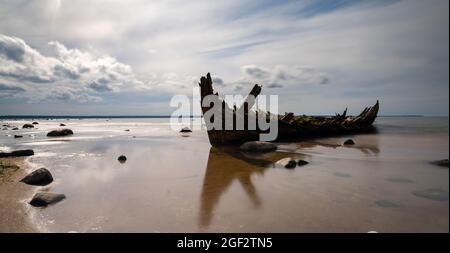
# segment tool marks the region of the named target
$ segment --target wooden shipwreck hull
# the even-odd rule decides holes
[[[337,114],[331,117],[323,117],[300,115],[295,115],[291,112],[284,115],[274,115],[266,112],[256,111],[250,111],[255,102],[252,98],[256,98],[260,94],[262,87],[256,83],[241,107],[242,111],[235,107],[230,109],[227,104],[219,98],[218,93],[214,93],[211,77],[209,73],[205,77],[201,77],[199,85],[200,87],[202,111],[204,118],[206,113],[213,108],[209,106],[203,106],[204,98],[210,95],[216,96],[216,99],[222,103],[222,127],[219,129],[212,129],[208,130],[208,134],[209,140],[212,146],[238,145],[248,141],[255,141],[259,139],[261,133],[267,133],[267,131],[262,131],[257,124],[255,130],[249,130],[248,124],[249,118],[256,117],[256,122],[259,117],[266,117],[267,121],[274,117],[278,118],[278,133],[277,138],[273,141],[297,141],[300,139],[329,136],[350,134],[374,131],[375,129],[372,125],[377,116],[379,108],[378,100],[374,106],[366,107],[358,116],[347,116],[347,109],[341,114]],[[244,121],[244,126],[243,130],[237,130],[236,125],[237,113],[243,113]],[[230,131],[223,129],[230,129],[225,127],[225,118],[227,114],[232,114],[233,120],[233,125]],[[205,122],[208,126],[208,121],[206,118]],[[214,117],[210,122],[214,122]]]

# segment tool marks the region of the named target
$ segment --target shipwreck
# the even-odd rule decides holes
[[[283,115],[277,115],[259,110],[253,111],[251,109],[255,104],[255,99],[261,92],[262,86],[255,84],[249,94],[245,99],[243,104],[238,109],[235,105],[231,109],[224,100],[220,98],[218,93],[214,93],[212,79],[210,73],[205,76],[201,77],[199,85],[200,89],[202,113],[208,128],[208,138],[212,146],[218,146],[239,145],[248,141],[256,141],[260,139],[260,134],[268,130],[262,130],[258,124],[258,118],[263,117],[268,121],[276,117],[278,125],[278,132],[277,137],[272,141],[281,141],[285,142],[298,141],[302,139],[370,132],[376,130],[372,125],[376,118],[379,110],[379,104],[378,99],[374,106],[366,107],[358,116],[351,116],[347,115],[347,109],[341,114],[336,113],[336,115],[327,117],[319,116],[295,115],[292,113],[286,113]],[[203,102],[206,98],[210,99],[211,96],[221,103],[221,114],[222,119],[217,119],[217,114],[210,117],[209,110],[212,110],[212,106]],[[243,116],[244,122],[244,126],[241,128],[236,126],[236,119]],[[221,124],[221,127],[208,127],[209,122],[213,122],[218,120]],[[232,126],[225,126],[226,117],[233,118]],[[256,122],[256,127],[249,127],[251,121]]]

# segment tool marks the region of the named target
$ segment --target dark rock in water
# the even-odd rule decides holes
[[[259,141],[250,141],[252,142],[247,142],[241,145],[240,148],[241,150],[251,152],[268,152],[275,151],[277,148],[278,147],[274,144],[269,142]]]
[[[292,169],[296,167],[297,164],[295,160],[289,160],[288,162],[284,167],[288,169]]]
[[[58,130],[54,130],[48,133],[47,136],[50,137],[57,137],[64,136],[73,135],[73,131],[69,129],[62,129]]]
[[[181,129],[180,132],[183,133],[188,133],[193,131],[187,127],[185,127]]]
[[[13,151],[8,153],[4,152],[0,152],[0,158],[13,157],[31,156],[34,155],[34,151],[32,150],[16,150],[18,151]]]
[[[298,160],[297,164],[299,165],[297,166],[303,166],[308,164],[310,163],[304,160]]]
[[[377,205],[384,208],[396,208],[400,207],[399,205],[388,200],[378,200],[374,203]]]
[[[43,186],[50,184],[53,180],[53,178],[50,172],[45,168],[41,168],[37,170],[36,170],[29,174],[21,180],[20,181],[30,185],[34,185]]]
[[[66,126],[66,125],[62,123],[58,126]]]
[[[11,129],[13,130],[20,130],[16,127],[15,127],[13,128]]]
[[[24,128],[34,128],[34,125],[32,124],[25,124],[21,127]]]
[[[66,198],[67,197],[63,194],[61,194],[46,192],[37,192],[29,203],[31,205],[37,207],[44,207],[48,205],[56,203]]]
[[[428,189],[420,191],[415,191],[412,193],[416,196],[432,200],[444,202],[449,200],[449,194],[443,190],[438,188],[434,188],[432,189]]]
[[[449,167],[449,159],[442,159],[444,160],[433,161],[432,164],[443,167]]]
[[[345,145],[353,145],[356,143],[351,139],[349,139],[345,141],[344,144]]]
[[[20,135],[14,135],[14,138],[22,138],[24,136]]]
[[[34,122],[31,124],[35,125],[40,124],[38,122]]]
[[[127,162],[125,161],[127,160],[126,156],[122,155],[118,157],[118,161],[121,163]]]
[[[125,129],[127,130],[123,130],[129,132],[131,130],[129,129]]]

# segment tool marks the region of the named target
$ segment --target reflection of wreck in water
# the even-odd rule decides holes
[[[235,180],[239,182],[254,208],[259,208],[263,206],[263,196],[258,195],[257,189],[252,181],[251,177],[255,175],[259,175],[263,176],[267,169],[277,168],[277,161],[289,157],[295,159],[304,159],[311,160],[311,156],[307,154],[302,153],[302,149],[322,147],[335,149],[338,148],[348,148],[358,150],[365,154],[378,155],[379,151],[378,145],[368,146],[345,146],[320,142],[302,142],[293,144],[293,148],[283,148],[283,152],[272,152],[263,154],[242,152],[232,147],[211,147],[209,154],[206,170],[204,177],[203,182],[200,200],[199,221],[199,227],[205,229],[209,227],[213,218],[216,208],[219,204],[221,196],[225,193]]]
[[[251,91],[241,107],[232,109],[223,101],[219,97],[218,93],[214,93],[211,76],[208,72],[207,77],[201,77],[200,82],[202,112],[209,130],[208,133],[209,140],[212,146],[217,146],[237,144],[242,144],[243,142],[259,140],[260,134],[269,132],[258,125],[258,118],[262,117],[265,118],[266,122],[276,118],[278,126],[278,134],[275,141],[292,141],[299,138],[305,138],[323,136],[338,135],[356,133],[371,131],[374,129],[372,125],[377,116],[379,108],[378,100],[375,105],[370,107],[366,107],[358,116],[347,116],[347,109],[341,114],[331,117],[321,117],[301,115],[297,116],[292,113],[288,113],[284,115],[274,115],[269,112],[258,111],[254,112],[250,110],[255,103],[255,98],[260,94],[262,87],[256,84]],[[209,111],[218,106],[204,105],[205,101],[216,101],[222,105],[219,111],[222,118],[216,118]],[[243,119],[243,129],[236,127],[236,119]],[[214,121],[222,123],[219,129],[212,127]],[[226,125],[226,119],[233,119],[232,125]],[[249,127],[250,122],[256,122],[255,128]]]

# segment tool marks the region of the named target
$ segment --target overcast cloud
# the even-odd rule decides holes
[[[309,114],[327,114],[340,111],[347,106],[354,113],[380,98],[382,114],[409,114],[448,115],[449,61],[449,4],[447,0],[369,1],[308,1],[249,1],[245,0],[209,1],[81,0],[0,0],[0,114],[58,114],[159,115],[170,114],[169,100],[173,94],[191,94],[201,75],[211,72],[219,94],[246,94],[256,82],[263,85],[263,94],[280,94],[280,110]]]

